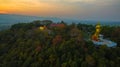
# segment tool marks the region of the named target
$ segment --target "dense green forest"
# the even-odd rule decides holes
[[[78,23],[80,24],[71,23],[73,24],[67,24],[63,21],[62,21],[58,23],[57,22],[58,26],[51,26],[51,24],[55,22],[53,22],[49,20],[40,21],[39,20],[28,23],[20,23],[12,25],[10,29],[6,30],[0,31],[0,67],[120,67],[120,27],[118,26],[102,26],[101,34],[102,34],[107,38],[117,43],[117,47],[111,48],[104,45],[96,47],[92,42],[90,39],[95,30],[95,26],[91,25],[84,24]],[[44,25],[45,26],[47,27],[43,30],[40,30],[39,27]],[[64,25],[59,25],[59,24],[63,24]]]

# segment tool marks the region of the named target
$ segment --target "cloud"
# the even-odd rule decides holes
[[[7,12],[19,14],[25,14],[45,16],[62,16],[71,17],[69,16],[73,17],[94,18],[98,17],[99,18],[110,18],[110,16],[114,18],[116,17],[120,17],[120,0],[0,0],[0,6],[1,14],[3,11]]]
[[[45,2],[93,2],[97,0],[40,0],[38,1]]]
[[[0,10],[0,14],[4,14],[8,13],[8,12]]]
[[[83,2],[88,3],[95,2],[97,0],[66,0],[64,1],[71,2]]]

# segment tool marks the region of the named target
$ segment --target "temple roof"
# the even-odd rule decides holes
[[[100,46],[101,45],[106,45],[108,47],[116,47],[117,45],[118,44],[114,42],[106,39],[101,39],[103,40],[97,41],[92,40],[92,42],[96,45]]]

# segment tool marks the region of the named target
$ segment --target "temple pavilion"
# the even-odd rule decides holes
[[[94,34],[92,36],[92,41],[96,46],[105,45],[108,47],[116,47],[117,45],[118,44],[110,40],[106,39],[104,39],[102,34],[100,34],[101,28],[101,26],[99,22],[96,26],[96,30]]]

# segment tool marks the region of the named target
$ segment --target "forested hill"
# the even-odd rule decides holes
[[[11,28],[9,27],[14,24],[23,22],[26,23],[31,22],[35,20],[43,20],[48,19],[53,21],[56,22],[60,21],[60,19],[59,18],[49,17],[44,17],[30,16],[22,15],[8,14],[0,14],[0,30]]]
[[[96,46],[91,42],[90,38],[91,36],[94,32],[95,31],[95,27],[91,25],[81,24],[82,23],[74,24],[74,23],[69,25],[62,21],[61,22],[56,24],[49,20],[44,20],[46,21],[36,21],[29,23],[21,23],[12,25],[11,28],[6,30],[0,31],[0,67],[120,67],[120,27],[115,27],[103,26],[101,32],[105,37],[106,38],[108,38],[118,44],[117,47],[111,48],[108,47],[104,45],[100,46]]]

